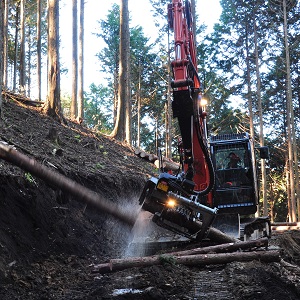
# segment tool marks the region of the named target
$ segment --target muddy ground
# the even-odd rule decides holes
[[[300,231],[291,231],[274,235],[270,241],[270,248],[280,248],[282,261],[274,263],[251,262],[202,267],[189,267],[168,263],[164,265],[130,269],[109,274],[95,274],[91,272],[93,265],[114,258],[123,256],[130,239],[130,227],[82,203],[16,167],[0,159],[0,299],[187,299],[300,299]],[[82,126],[71,122],[59,123],[41,114],[39,109],[10,100],[3,104],[4,117],[0,125],[0,139],[12,145],[21,152],[36,159],[44,165],[99,193],[103,197],[123,205],[125,210],[138,210],[137,199],[147,176],[155,171],[153,167],[133,154],[132,149],[109,138],[88,130]]]

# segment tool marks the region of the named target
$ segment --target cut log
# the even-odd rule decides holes
[[[162,167],[166,170],[168,170],[176,172],[180,169],[180,164],[177,163],[172,161],[164,160],[163,159],[162,165],[163,163]],[[157,168],[159,168],[159,160],[156,160],[154,163]]]
[[[189,255],[201,254],[214,253],[227,253],[234,252],[238,250],[243,250],[257,248],[263,247],[267,248],[268,246],[268,238],[260,238],[262,239],[255,240],[236,243],[228,243],[219,245],[211,246],[200,248],[196,248],[187,250],[168,253],[168,255],[180,256]]]
[[[142,151],[141,149],[137,148],[136,148],[134,152],[135,154],[135,155],[139,156]]]
[[[149,155],[147,152],[141,151],[141,153],[139,155],[141,158],[148,159]]]
[[[276,222],[271,224],[271,228],[273,231],[277,231],[282,232],[280,231],[295,230],[299,230],[300,228],[300,222]]]
[[[158,156],[153,154],[150,154],[149,157],[149,161],[153,163],[157,160],[158,160]]]
[[[136,215],[130,214],[129,212],[125,213],[123,209],[118,205],[101,197],[96,193],[77,183],[59,173],[55,172],[41,164],[35,160],[19,152],[12,147],[0,142],[0,158],[5,160],[38,177],[47,183],[58,188],[67,193],[73,196],[75,200],[83,202],[105,213],[107,213],[119,219],[129,225],[133,226],[136,220]]]
[[[265,251],[243,252],[228,253],[210,254],[187,255],[185,256],[169,256],[165,255],[136,258],[118,259],[113,259],[107,263],[96,265],[93,268],[92,273],[105,273],[123,270],[128,268],[139,267],[143,267],[162,264],[165,263],[172,263],[195,266],[199,266],[217,264],[224,264],[236,261],[243,262],[257,260],[265,262],[280,262],[280,256],[279,251],[272,250],[274,251]]]
[[[209,230],[207,237],[211,240],[219,244],[230,243],[238,243],[241,241],[213,227],[212,226]]]

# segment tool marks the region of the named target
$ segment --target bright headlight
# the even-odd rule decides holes
[[[175,200],[173,199],[169,199],[166,204],[168,207],[172,208],[176,206],[177,204]]]

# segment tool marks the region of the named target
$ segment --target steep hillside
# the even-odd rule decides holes
[[[85,256],[99,254],[109,257],[119,254],[122,248],[113,245],[125,243],[126,235],[114,233],[112,223],[116,222],[113,218],[97,212],[60,191],[19,168],[0,160],[0,259],[1,278],[5,278],[7,270],[5,266],[11,263],[16,265],[53,255],[68,254]],[[108,200],[124,204],[124,209],[135,209],[137,205],[137,197],[148,175],[154,171],[153,167],[135,156],[131,148],[105,136],[96,133],[78,124],[69,122],[61,124],[42,114],[39,109],[9,100],[3,104],[4,117],[1,123],[0,140],[12,145],[19,151],[37,160],[49,168],[66,176],[98,193]]]

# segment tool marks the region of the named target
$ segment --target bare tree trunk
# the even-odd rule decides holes
[[[38,94],[38,100],[41,101],[41,57],[42,53],[41,46],[41,23],[42,7],[41,0],[37,0],[37,76]]]
[[[19,76],[20,92],[25,95],[26,76],[25,53],[25,4],[26,0],[20,0],[20,72],[19,70],[20,75]]]
[[[78,116],[79,120],[83,120],[84,116],[84,0],[80,0],[80,8],[79,29],[79,55],[78,76],[78,85],[79,83],[78,90]]]
[[[4,11],[3,30],[3,74],[3,88],[6,89],[8,84],[8,15],[10,0],[4,0],[5,5],[4,7]]]
[[[287,32],[287,13],[286,0],[283,0],[283,7],[284,29],[285,52],[286,58],[286,76],[287,88],[286,92],[287,96],[287,135],[288,147],[289,173],[290,179],[291,213],[291,222],[297,221],[296,212],[296,205],[295,184],[294,160],[293,148],[293,144],[296,138],[291,134],[294,132],[292,128],[294,125],[293,112],[292,93],[291,82],[289,48]]]
[[[128,84],[129,78],[128,74],[129,46],[129,38],[130,40],[129,31],[129,21],[128,0],[122,0],[120,10],[120,53],[119,82],[119,86],[117,114],[116,122],[113,130],[111,136],[121,141],[124,141],[126,137],[126,110],[128,99]]]
[[[117,120],[118,104],[118,91],[119,87],[118,68],[117,64],[114,69],[114,77],[113,88],[114,98],[113,115],[113,124],[116,124]]]
[[[135,145],[139,148],[140,148],[141,142],[140,136],[141,132],[140,133],[141,129],[141,65],[139,61],[139,81],[138,85],[137,100],[137,145]]]
[[[166,130],[166,135],[165,139],[166,149],[166,157],[171,158],[172,156],[172,113],[171,108],[172,104],[171,93],[171,72],[170,51],[170,43],[169,36],[170,38],[169,31],[169,27],[168,30],[168,38],[167,42],[168,52],[168,88],[167,93],[166,114],[166,122],[165,120],[166,126],[165,124]]]
[[[257,83],[257,98],[258,102],[259,122],[259,129],[260,127],[259,136],[260,146],[264,146],[264,141],[263,120],[262,104],[261,95],[261,87],[260,68],[259,63],[258,42],[257,33],[256,20],[254,20],[254,32],[255,54],[256,75]],[[267,189],[267,181],[266,172],[265,159],[261,159],[262,186],[261,189],[262,190],[263,206],[263,215],[266,216],[269,214],[268,204]]]
[[[249,39],[248,34],[249,36],[248,29],[248,24],[246,24],[246,62],[247,82],[247,99],[248,105],[249,119],[250,131],[250,135],[255,141],[254,121],[253,104],[252,100],[251,81],[250,62],[250,52]],[[257,211],[254,216],[258,217],[259,215],[259,202],[257,206]]]
[[[31,25],[29,25],[28,28],[28,55],[27,70],[28,74],[26,77],[26,71],[25,74],[25,79],[26,79],[27,76],[27,80],[25,80],[25,86],[27,85],[27,95],[30,99],[31,93]],[[26,64],[25,65],[26,67]]]
[[[285,169],[286,187],[287,198],[288,216],[288,221],[291,222],[292,222],[292,217],[291,200],[291,195],[290,190],[291,192],[290,185],[289,167],[289,164],[288,153],[286,153],[285,158]]]
[[[17,72],[18,51],[18,44],[19,26],[19,17],[20,5],[18,2],[16,5],[15,28],[15,44],[14,51],[15,49],[14,58],[14,65],[13,82],[13,91],[16,91]]]
[[[4,18],[5,4],[4,0],[0,0],[0,121],[2,118],[2,98],[3,80],[3,76],[4,68],[3,70],[4,64],[3,65],[4,56],[4,45],[3,41],[4,37]]]
[[[77,85],[78,63],[78,33],[77,28],[78,24],[77,17],[77,0],[72,0],[72,91],[71,102],[70,115],[71,119],[75,120],[77,116],[77,91],[78,85]]]
[[[130,72],[130,55],[129,53],[127,62],[128,64],[127,69],[128,75],[128,79],[126,84],[127,86],[126,100],[127,98],[126,105],[126,133],[125,131],[126,138],[125,138],[127,143],[130,145],[132,145],[132,103],[131,94],[130,83],[131,79]],[[130,54],[130,46],[128,43],[128,51]],[[128,26],[128,35],[129,33],[129,24]],[[129,40],[130,42],[130,38],[129,36]]]
[[[61,113],[60,90],[60,73],[59,50],[59,0],[48,0],[48,85],[47,98],[45,110],[48,115],[61,121]]]

